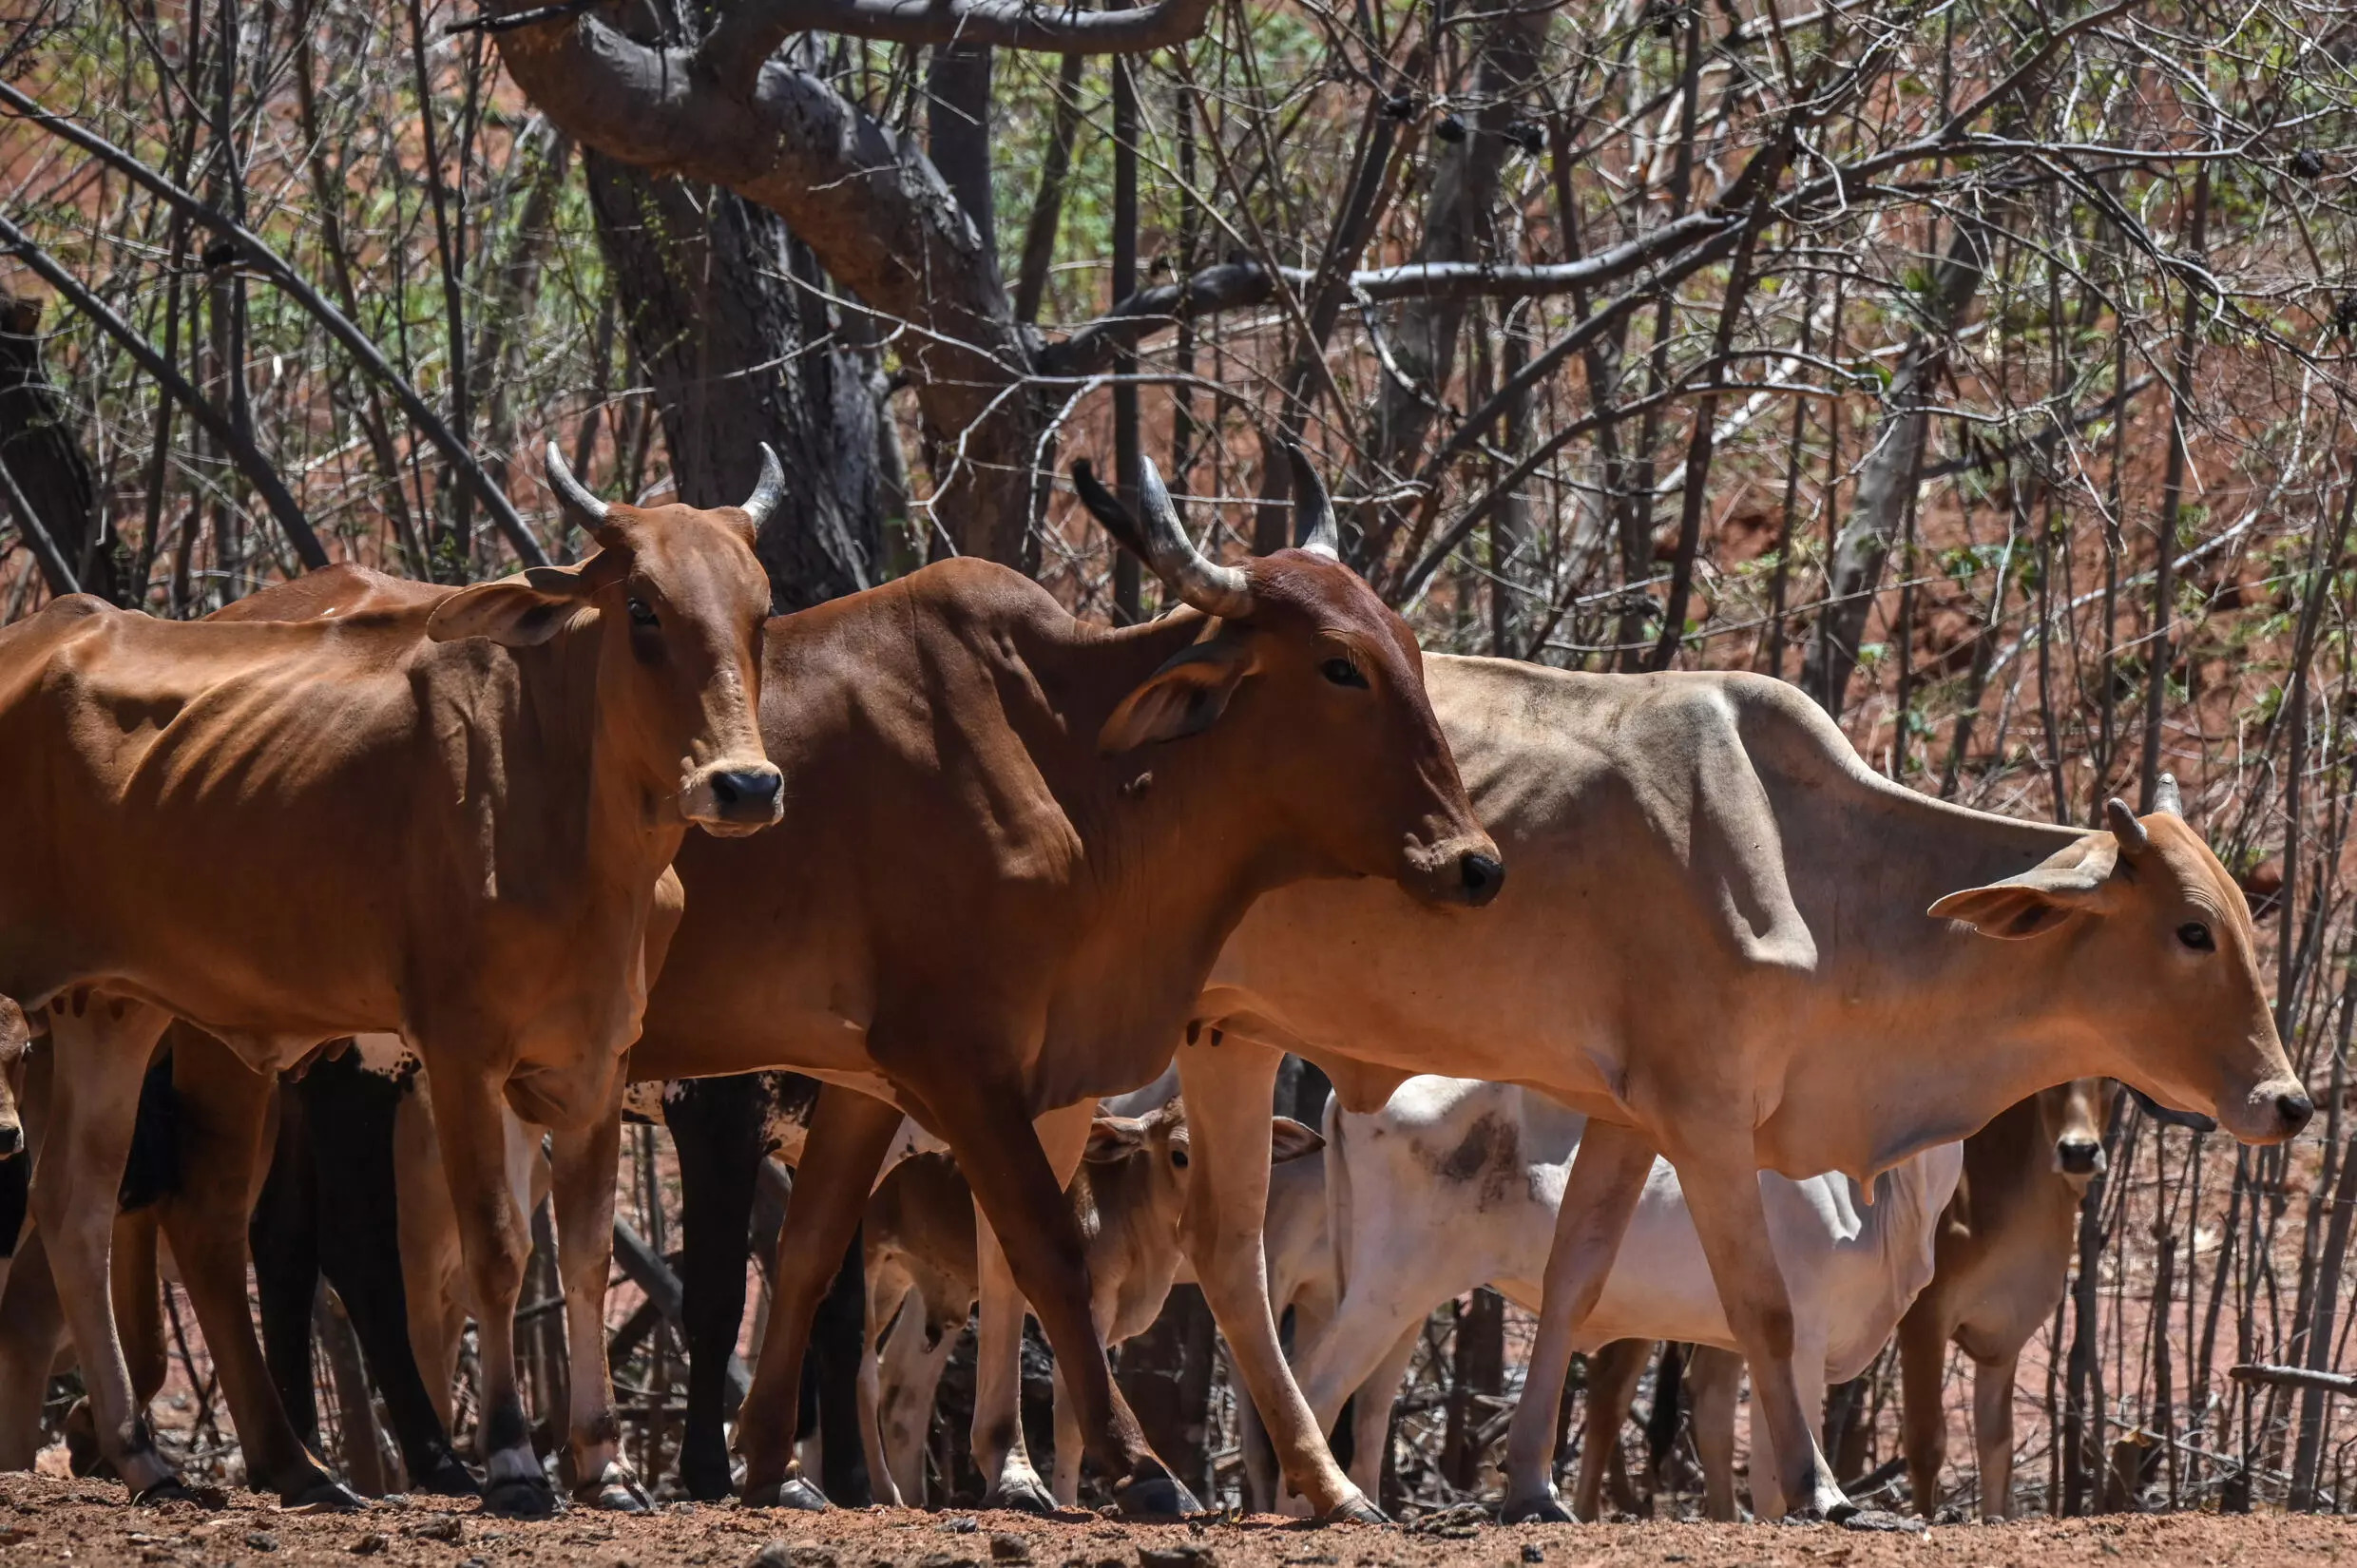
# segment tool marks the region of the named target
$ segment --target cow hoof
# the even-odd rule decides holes
[[[576,1500],[603,1511],[625,1513],[646,1513],[652,1510],[652,1501],[635,1475],[626,1465],[614,1462],[608,1464],[594,1485],[575,1491]]]
[[[1543,1497],[1523,1501],[1509,1501],[1502,1510],[1500,1522],[1504,1524],[1548,1523],[1575,1523],[1574,1517],[1557,1499]]]
[[[483,1511],[500,1517],[523,1519],[548,1518],[556,1512],[557,1502],[554,1489],[545,1478],[520,1476],[490,1482],[483,1492]]]
[[[1191,1492],[1174,1478],[1163,1474],[1131,1479],[1117,1488],[1116,1500],[1121,1518],[1136,1520],[1170,1520],[1201,1512],[1200,1504]]]
[[[1059,1505],[1047,1486],[1034,1476],[1005,1482],[983,1501],[986,1509],[1000,1509],[1040,1516],[1051,1516],[1059,1512]]]
[[[1389,1516],[1362,1494],[1357,1494],[1326,1513],[1315,1517],[1313,1522],[1319,1527],[1339,1524],[1385,1524],[1389,1522]]]
[[[412,1482],[416,1492],[441,1497],[476,1497],[482,1489],[480,1480],[452,1453],[445,1451],[430,1469]]]
[[[281,1510],[316,1513],[347,1513],[362,1511],[368,1505],[356,1494],[329,1476],[315,1473],[307,1481],[281,1494]]]
[[[799,1477],[793,1477],[770,1486],[747,1487],[742,1499],[743,1505],[752,1508],[782,1508],[800,1511],[820,1512],[831,1510],[834,1505],[815,1485]]]
[[[163,1507],[178,1504],[188,1504],[210,1511],[220,1511],[227,1506],[227,1496],[220,1489],[209,1486],[192,1487],[176,1476],[168,1476],[135,1494],[131,1498],[134,1507]]]

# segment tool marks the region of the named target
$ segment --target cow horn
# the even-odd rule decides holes
[[[602,526],[607,520],[607,506],[584,486],[571,471],[555,442],[551,440],[546,447],[545,468],[547,482],[565,507],[578,514],[591,526]]]
[[[778,458],[768,443],[761,443],[762,471],[753,494],[740,507],[757,530],[762,526],[784,495],[785,481]]]
[[[2117,796],[2106,800],[2105,810],[2107,822],[2117,842],[2120,854],[2131,858],[2140,855],[2150,849],[2150,839],[2146,829],[2125,803]]]
[[[2177,781],[2173,774],[2161,773],[2156,779],[2153,810],[2183,818],[2184,813],[2182,797]]]
[[[1084,506],[1116,539],[1143,557],[1158,576],[1187,603],[1210,615],[1235,620],[1252,614],[1254,596],[1246,571],[1210,562],[1195,547],[1179,522],[1159,472],[1149,459],[1141,458],[1140,494],[1143,517],[1136,519],[1098,480],[1086,460],[1076,460],[1071,468],[1075,488]]]
[[[1292,468],[1295,496],[1297,547],[1306,552],[1322,555],[1339,561],[1339,533],[1329,495],[1316,471],[1299,447],[1288,443],[1287,449]]]

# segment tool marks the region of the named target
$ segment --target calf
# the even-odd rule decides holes
[[[622,1062],[639,1029],[658,883],[691,828],[747,833],[776,820],[783,785],[756,731],[767,583],[751,548],[756,526],[783,489],[774,465],[744,508],[608,507],[577,484],[550,448],[550,484],[601,549],[584,564],[462,588],[387,594],[385,606],[316,614],[335,593],[298,583],[253,621],[163,622],[73,595],[0,632],[0,817],[38,826],[0,844],[0,991],[47,1015],[60,1088],[33,1185],[33,1207],[91,1395],[100,1448],[137,1496],[166,1494],[177,1484],[138,1417],[105,1286],[114,1194],[141,1074],[171,1016],[198,1023],[265,1080],[348,1033],[398,1029],[430,1066],[469,1269],[478,1301],[489,1503],[538,1512],[554,1502],[527,1438],[510,1331],[527,1241],[500,1166],[504,1106],[559,1130],[560,1227],[577,1365],[570,1438],[585,1490],[626,1493],[597,1322],[608,1262]],[[35,1399],[44,1367],[0,1368],[0,1395]]]
[[[1330,1222],[1342,1291],[1332,1320],[1296,1345],[1295,1374],[1318,1419],[1330,1425],[1351,1394],[1388,1409],[1397,1384],[1372,1381],[1436,1304],[1485,1283],[1528,1310],[1543,1310],[1543,1276],[1574,1157],[1592,1127],[1586,1119],[1520,1086],[1420,1077],[1407,1080],[1377,1114],[1329,1110],[1327,1167]],[[1837,1174],[1797,1181],[1767,1172],[1757,1176],[1769,1242],[1793,1306],[1794,1365],[1817,1412],[1827,1385],[1864,1369],[1932,1272],[1931,1227],[1954,1189],[1962,1155],[1949,1143],[1918,1154],[1878,1177],[1869,1195]],[[1735,1349],[1735,1338],[1676,1171],[1657,1159],[1597,1304],[1573,1335],[1576,1348],[1595,1350],[1609,1341],[1672,1339]],[[1582,1518],[1594,1519],[1605,1451],[1592,1443],[1584,1452],[1576,1502]],[[1771,1435],[1754,1432],[1768,1459],[1753,1467],[1764,1515],[1780,1512]],[[1382,1462],[1379,1446],[1354,1455],[1360,1487],[1371,1486]],[[1509,1486],[1524,1493],[1549,1480],[1509,1474]]]
[[[878,1369],[878,1430],[895,1500],[920,1504],[924,1497],[924,1453],[939,1376],[981,1293],[973,1195],[952,1161],[941,1156],[923,1156],[896,1167],[870,1201],[866,1222],[872,1348]],[[1183,1103],[1175,1100],[1139,1117],[1099,1115],[1091,1123],[1082,1163],[1065,1193],[1082,1236],[1091,1288],[1091,1312],[1101,1342],[1109,1348],[1143,1332],[1156,1321],[1183,1263],[1177,1231],[1192,1165]],[[1083,1444],[1074,1403],[1060,1373],[1056,1381],[1053,1495],[1064,1506],[1077,1502]],[[1272,1118],[1272,1143],[1280,1163],[1315,1152],[1323,1141],[1318,1134],[1286,1117]]]
[[[1937,1507],[1948,1428],[1943,1392],[1949,1344],[1959,1345],[1974,1363],[1974,1425],[1983,1514],[2012,1519],[2013,1398],[2021,1348],[2053,1318],[2066,1285],[2083,1194],[2104,1165],[2103,1134],[2117,1086],[2080,1079],[2011,1106],[1965,1142],[1963,1177],[1937,1231],[1934,1277],[1900,1325],[1906,1451],[1916,1506],[1928,1517]]]

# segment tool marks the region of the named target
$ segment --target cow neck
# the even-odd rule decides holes
[[[621,705],[605,692],[605,661],[627,653],[609,653],[597,617],[585,617],[541,645],[502,650],[516,665],[515,732],[501,748],[510,770],[527,757],[532,775],[527,786],[509,776],[508,796],[526,804],[536,853],[561,878],[596,894],[583,904],[588,921],[601,920],[615,887],[629,889],[635,924],[642,924],[655,881],[678,851],[684,826],[666,813],[664,782],[648,774],[625,730]]]
[[[1858,946],[1837,959],[1835,1016],[1820,1043],[1842,1037],[1843,1103],[1921,1106],[1916,1125],[1885,1128],[1871,1169],[1882,1170],[1926,1146],[1963,1138],[2034,1091],[2079,1077],[2103,1075],[2115,1065],[2115,1053],[2091,1018],[2074,1004],[2071,974],[2083,922],[2025,942],[1987,938],[1957,923],[1931,920],[1925,912],[1940,896],[2020,873],[2083,836],[2085,831],[2019,821],[1959,808],[1883,783],[1887,810],[1873,851],[1884,875],[1852,886],[1873,888],[1870,908],[1844,912],[1840,929]]]

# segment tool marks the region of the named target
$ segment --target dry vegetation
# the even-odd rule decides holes
[[[2357,1425],[2330,1402],[2230,1384],[2237,1361],[2349,1367],[2347,1249],[2357,1157],[2345,1078],[2357,990],[2347,870],[2357,717],[2351,656],[2357,20],[2333,4],[2184,0],[1217,0],[1182,41],[1129,54],[974,45],[859,9],[614,0],[493,30],[452,0],[20,0],[1,25],[0,614],[15,619],[75,584],[161,615],[193,616],[327,558],[459,582],[575,550],[529,476],[546,439],[609,495],[734,498],[763,438],[786,451],[797,489],[763,551],[789,608],[959,549],[1023,564],[1085,614],[1140,614],[1140,586],[1057,488],[1064,458],[1153,456],[1197,526],[1233,550],[1282,540],[1280,441],[1303,440],[1333,477],[1354,559],[1435,647],[1591,669],[1752,668],[1798,681],[1837,715],[1868,760],[1923,790],[2011,814],[2087,821],[2112,793],[2149,802],[2163,771],[2259,908],[2287,1039],[2326,1113],[2290,1146],[2248,1152],[2120,1113],[2083,1240],[2080,1285],[2022,1381],[2022,1482],[2036,1506],[2357,1506]],[[1480,1493],[1487,1474],[1463,1453],[1508,1393],[1454,1342],[1455,1310],[1437,1320],[1398,1429],[1403,1495],[1434,1503]],[[1847,1390],[1849,1474],[1876,1473],[1895,1451],[1895,1373]],[[661,1444],[680,1356],[660,1326],[621,1375],[642,1393],[636,1452]],[[663,1180],[653,1146],[630,1153],[638,1226],[661,1242]],[[672,98],[592,66],[611,58],[679,66]],[[201,1346],[182,1348],[191,1411],[211,1414]]]

